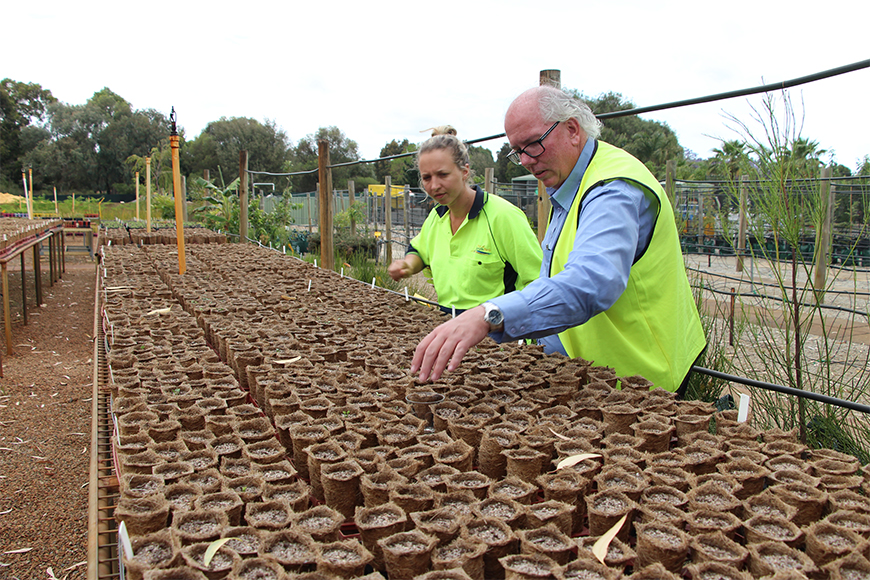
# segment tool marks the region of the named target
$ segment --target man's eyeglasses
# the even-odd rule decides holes
[[[557,121],[538,139],[530,143],[524,147],[518,150],[513,150],[507,154],[507,158],[513,163],[517,165],[521,165],[521,155],[524,154],[532,158],[537,158],[545,152],[545,149],[542,142],[556,127],[561,121]]]

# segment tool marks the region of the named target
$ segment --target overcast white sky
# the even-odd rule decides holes
[[[604,2],[491,0],[391,1],[189,2],[156,0],[146,3],[42,0],[17,2],[4,8],[4,33],[0,41],[0,76],[41,85],[67,104],[82,104],[104,86],[128,100],[135,109],[155,108],[168,115],[173,105],[188,140],[196,137],[209,122],[224,116],[274,120],[294,143],[322,126],[336,126],[358,143],[363,159],[375,158],[390,139],[423,141],[422,130],[437,124],[453,124],[465,140],[503,133],[503,113],[514,96],[537,83],[541,69],[560,69],[563,86],[592,96],[615,91],[641,107],[792,79],[870,58],[867,24],[870,8],[865,0],[692,2],[680,0],[636,0]],[[870,93],[870,68],[789,90],[804,118],[802,135],[835,154],[837,161],[853,169],[870,150],[867,98]],[[748,103],[760,104],[759,95],[645,115],[671,125],[683,146],[706,158],[722,139],[738,138],[725,124],[724,112],[748,120]],[[497,151],[503,139],[485,144]]]

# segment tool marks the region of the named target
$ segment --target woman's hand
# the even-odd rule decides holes
[[[391,263],[388,268],[388,272],[391,278],[396,281],[406,278],[412,275],[413,273],[411,265],[404,259],[398,259]]]
[[[417,254],[413,253],[409,253],[402,259],[395,260],[388,268],[388,273],[393,280],[396,281],[409,277],[421,271],[424,266],[423,262]]]

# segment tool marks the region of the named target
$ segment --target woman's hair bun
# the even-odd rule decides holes
[[[438,126],[427,129],[421,132],[430,131],[431,129],[431,135],[432,137],[440,135],[448,135],[457,136],[457,131],[453,126],[449,125],[441,125],[443,126]]]

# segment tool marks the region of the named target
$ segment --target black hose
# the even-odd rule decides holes
[[[870,413],[870,406],[825,395],[809,391],[799,389],[731,375],[714,370],[697,366],[693,366],[691,371],[703,374],[717,378],[750,386],[813,400],[823,403],[846,408],[866,413]]]

